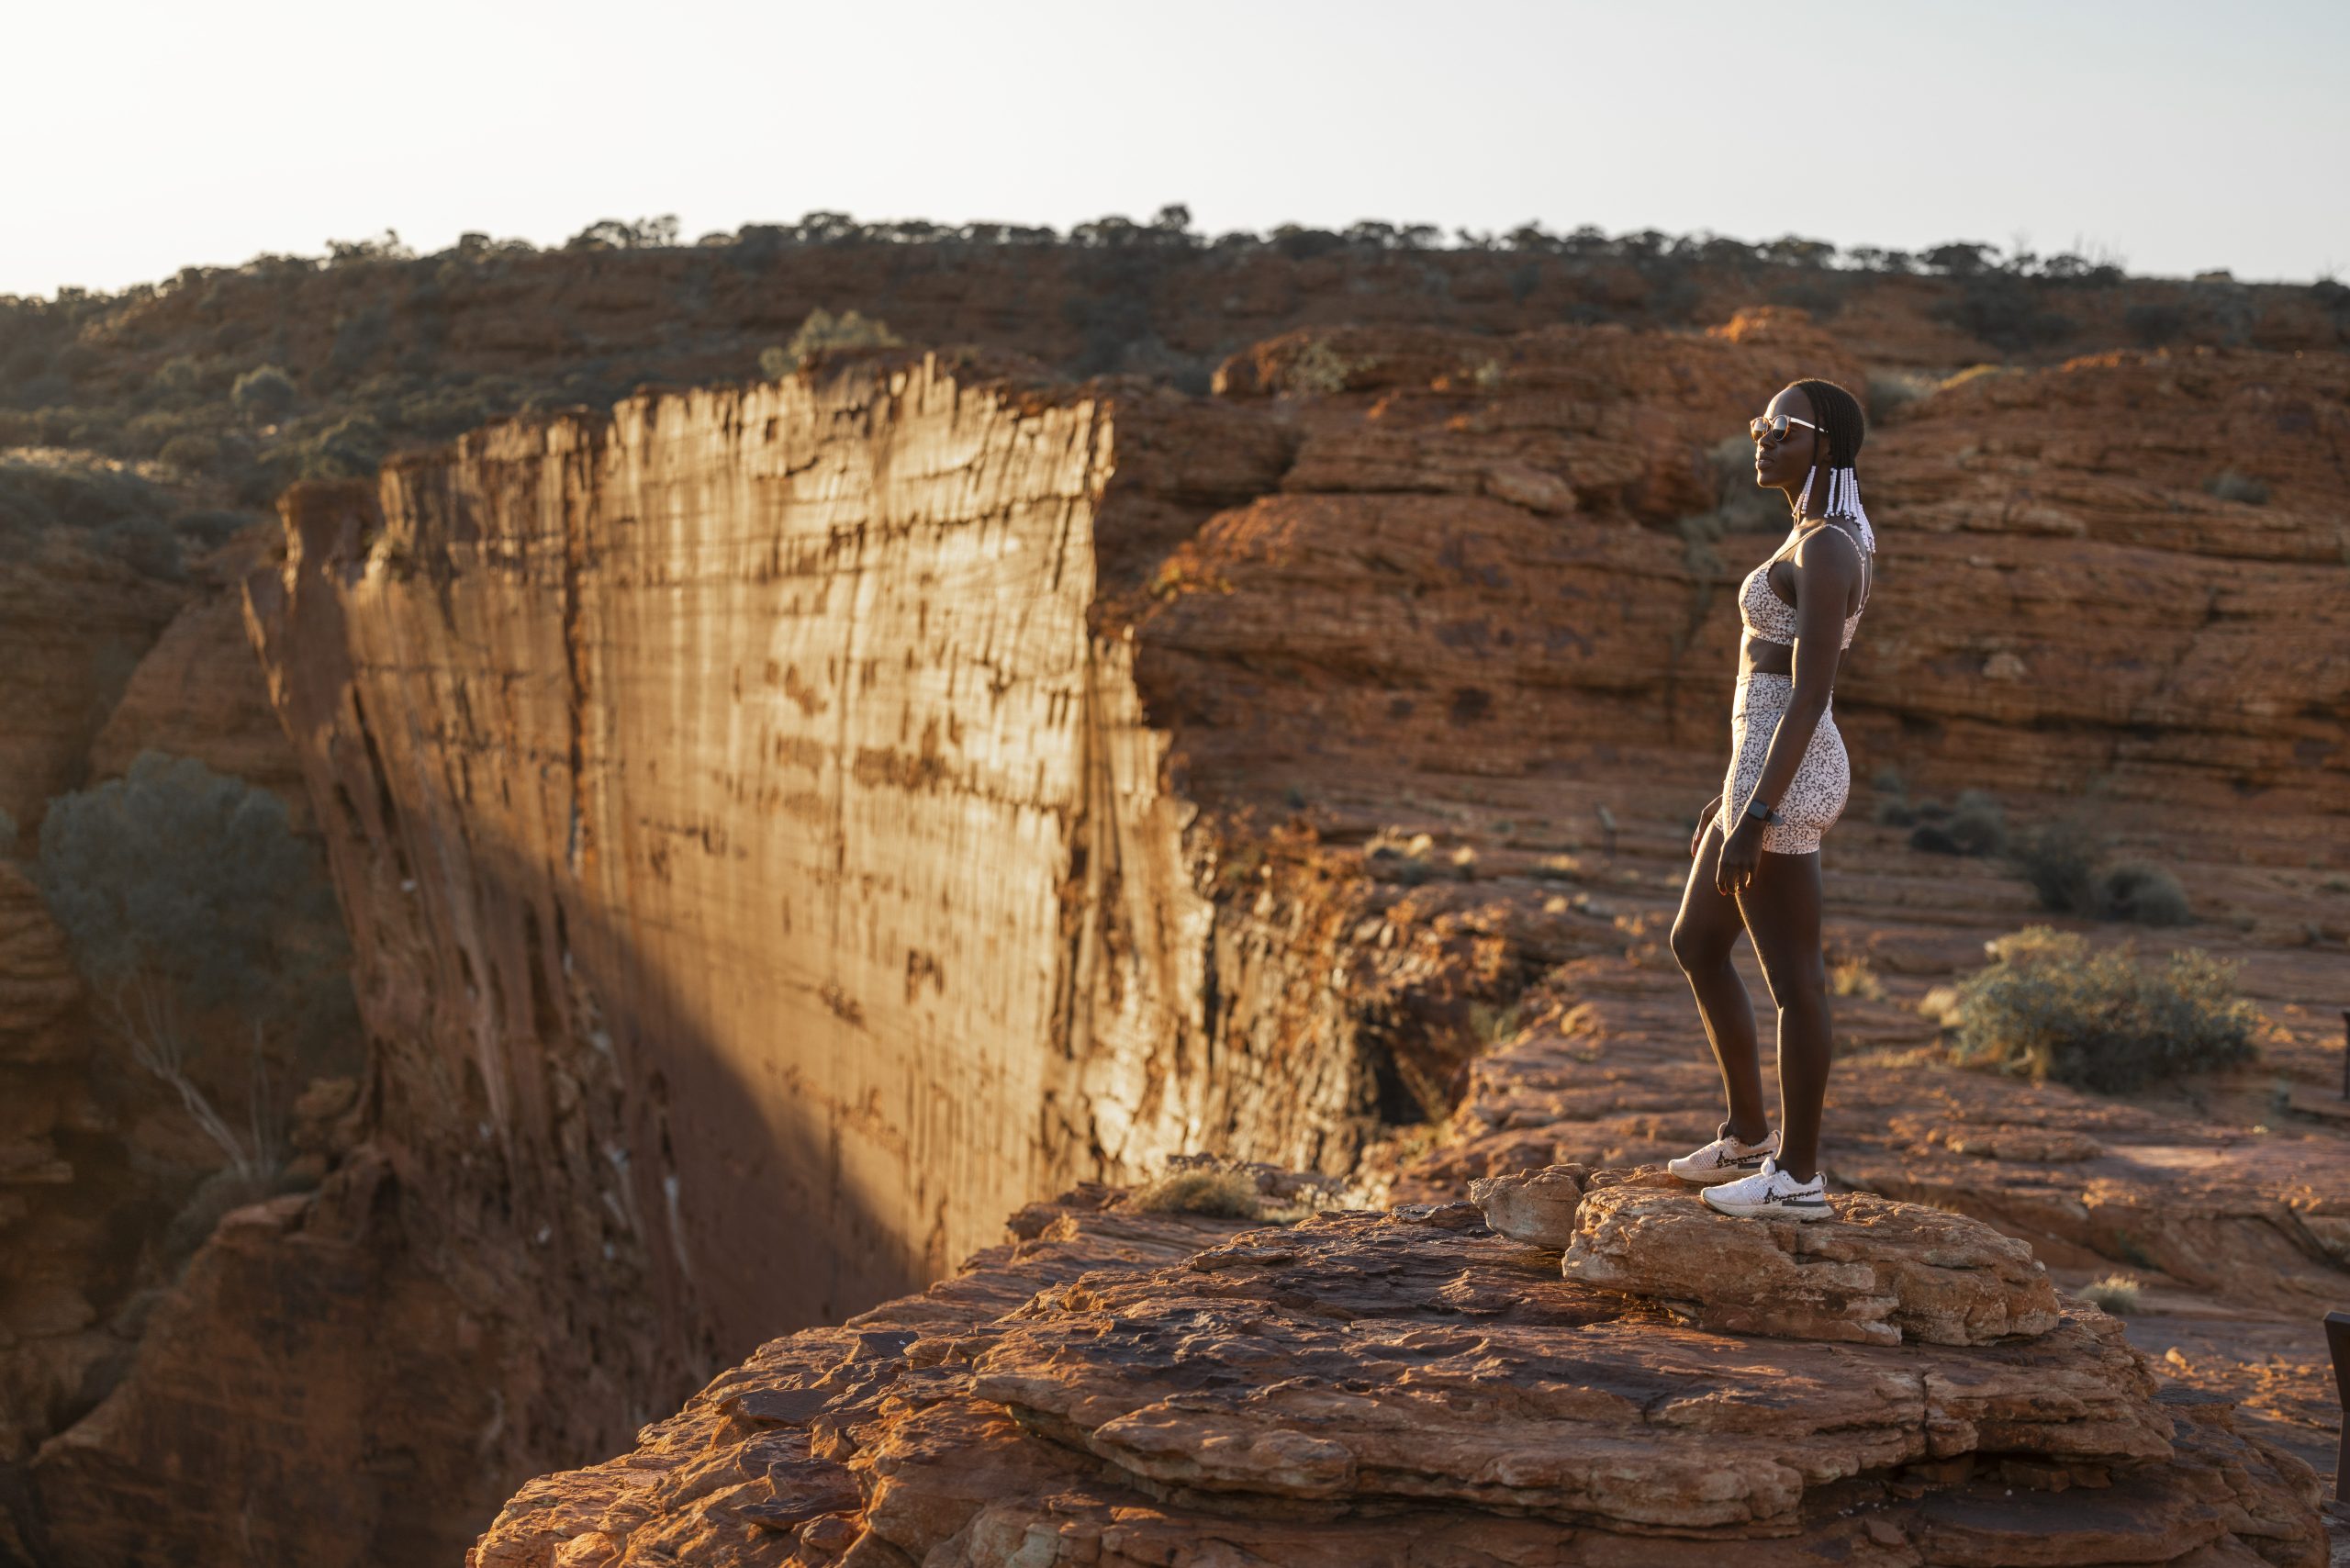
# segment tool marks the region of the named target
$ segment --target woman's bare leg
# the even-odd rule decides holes
[[[1766,1137],[1769,1126],[1763,1105],[1755,1022],[1746,987],[1731,962],[1732,948],[1745,926],[1739,902],[1718,891],[1713,879],[1722,837],[1718,824],[1708,827],[1695,857],[1680,910],[1671,934],[1671,947],[1690,982],[1703,1024],[1722,1072],[1729,1118],[1718,1131],[1751,1144]]]
[[[1752,881],[1739,894],[1739,905],[1778,1011],[1778,1062],[1782,1103],[1780,1167],[1797,1181],[1810,1181],[1818,1170],[1821,1114],[1832,1057],[1832,1030],[1821,935],[1821,882],[1818,854],[1785,855],[1764,852]]]

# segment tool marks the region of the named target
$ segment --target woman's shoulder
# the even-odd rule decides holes
[[[1832,564],[1859,571],[1865,553],[1858,539],[1836,520],[1829,519],[1806,531],[1792,554],[1798,566],[1810,566]],[[1832,535],[1835,542],[1824,542],[1823,535]]]

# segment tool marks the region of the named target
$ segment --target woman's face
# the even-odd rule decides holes
[[[1754,458],[1758,487],[1785,487],[1800,485],[1807,472],[1812,467],[1821,437],[1811,426],[1790,424],[1784,438],[1774,438],[1766,433],[1756,445]],[[1808,397],[1800,387],[1789,386],[1772,398],[1764,412],[1766,418],[1784,413],[1791,419],[1816,420]]]

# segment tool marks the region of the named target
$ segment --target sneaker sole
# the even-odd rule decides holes
[[[1755,1174],[1759,1169],[1759,1161],[1755,1167],[1726,1167],[1705,1172],[1686,1172],[1667,1168],[1670,1174],[1684,1182],[1703,1186],[1713,1186]]]
[[[1715,1200],[1711,1191],[1700,1193],[1701,1201],[1717,1212],[1736,1217],[1778,1218],[1807,1223],[1832,1217],[1832,1209],[1824,1202],[1816,1207],[1767,1203],[1758,1204]]]

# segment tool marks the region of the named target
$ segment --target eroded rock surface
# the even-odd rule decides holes
[[[511,1503],[469,1559],[475,1568],[617,1565],[1127,1563],[1404,1563],[1690,1562],[1729,1540],[1776,1562],[2165,1562],[2199,1549],[2313,1565],[2322,1551],[2307,1467],[2231,1428],[2224,1408],[2165,1402],[2114,1319],[2075,1304],[2046,1334],[1987,1347],[1868,1346],[1709,1334],[1558,1274],[1551,1252],[1494,1234],[1470,1205],[1326,1214],[1289,1229],[1127,1212],[1098,1193],[1024,1216],[1028,1238],[979,1256],[957,1280],[828,1328],[772,1342],[609,1464],[536,1481]]]
[[[1519,338],[1373,326],[1265,348],[1214,403],[1129,387],[1034,393],[970,377],[693,395],[503,429],[393,470],[382,492],[297,495],[292,559],[253,601],[361,936],[378,1055],[356,1117],[382,1139],[385,1278],[437,1270],[500,1391],[474,1449],[486,1479],[601,1454],[778,1321],[832,1316],[929,1278],[1033,1193],[1214,1142],[1337,1170],[1385,1123],[1412,1126],[1373,1164],[1404,1198],[1457,1199],[1472,1177],[1553,1163],[1640,1164],[1712,1136],[1714,1078],[1664,939],[1693,816],[1718,777],[1735,636],[1725,589],[1776,537],[1705,523],[1722,493],[1707,450],[1783,378],[1861,369],[1798,315],[1756,311],[1706,337],[1560,328]],[[2038,911],[2001,868],[1920,854],[1867,819],[1876,773],[1897,766],[1919,793],[1995,787],[2020,823],[2097,781],[2099,824],[2188,880],[2198,944],[2237,958],[2277,1025],[2263,1070],[2313,1081],[2338,1037],[2328,971],[2349,936],[2337,877],[2345,642],[2322,498],[2340,400],[2331,364],[2251,352],[2115,357],[1949,388],[1880,426],[1866,458],[1886,571],[1839,699],[1857,791],[1830,851],[1830,944],[1883,989],[1842,998],[1828,1167],[1844,1185],[1961,1209],[2031,1243],[2064,1282],[2142,1269],[2165,1378],[2250,1400],[2264,1434],[2318,1420],[2307,1308],[2336,1293],[2350,1215],[2338,1137],[2271,1115],[2265,1076],[2189,1110],[1988,1082],[1936,1060],[1914,1000]],[[779,1372],[733,1443],[688,1421],[592,1484],[547,1483],[576,1562],[741,1550],[979,1562],[1024,1551],[1212,1562],[1248,1500],[1225,1456],[1150,1447],[1149,1424],[981,1399],[970,1351],[888,1337],[968,1338],[1028,1298],[1040,1229],[1013,1266],[807,1353],[880,1403],[797,1425],[813,1395]],[[2076,1560],[2239,1551],[2258,1509],[2220,1475],[2250,1450],[2202,1406],[2169,1439],[2180,1459],[2112,1470]],[[1389,1527],[1294,1510],[1393,1506],[1461,1560],[1539,1562],[1572,1529],[1597,1561],[1626,1548],[1614,1529],[1409,1501],[1371,1487],[1274,1500],[1248,1524],[1276,1561],[1382,1562]],[[1877,1479],[1952,1555],[2021,1551],[2009,1510],[2079,1504],[2091,1467],[2027,1455],[1980,1459],[1988,1504],[1944,1471]],[[1002,1367],[1113,1382],[1074,1327],[1036,1320]],[[1802,1551],[1901,1551],[1806,1484]],[[2269,511],[2207,494],[2205,480],[2274,437]],[[190,1539],[231,1543],[235,1517],[191,1485],[170,1499]],[[1126,1218],[1120,1243],[1165,1271],[1197,1250]],[[205,1409],[184,1369],[159,1364],[147,1414]],[[110,1428],[127,1493],[173,1453]],[[1464,1315],[1501,1286],[1462,1266],[1427,1287]],[[1152,1371],[1174,1420],[1199,1359]],[[1265,1453],[1311,1477],[1330,1466],[1281,1438]],[[1076,1257],[1102,1208],[1051,1219]],[[310,1227],[288,1216],[263,1250],[301,1256]],[[1268,1327],[1270,1361],[1318,1343]],[[1792,1355],[1926,1350],[1813,1343]],[[2129,416],[2143,442],[2092,441]]]
[[[1834,1197],[1830,1220],[1805,1223],[1740,1220],[1718,1214],[1702,1204],[1698,1190],[1653,1167],[1593,1186],[1580,1204],[1561,1266],[1568,1279],[1657,1301],[1701,1326],[1730,1332],[1886,1344],[1981,1345],[2046,1333],[2059,1322],[2057,1296],[2028,1246],[1967,1216],[1862,1193]]]

